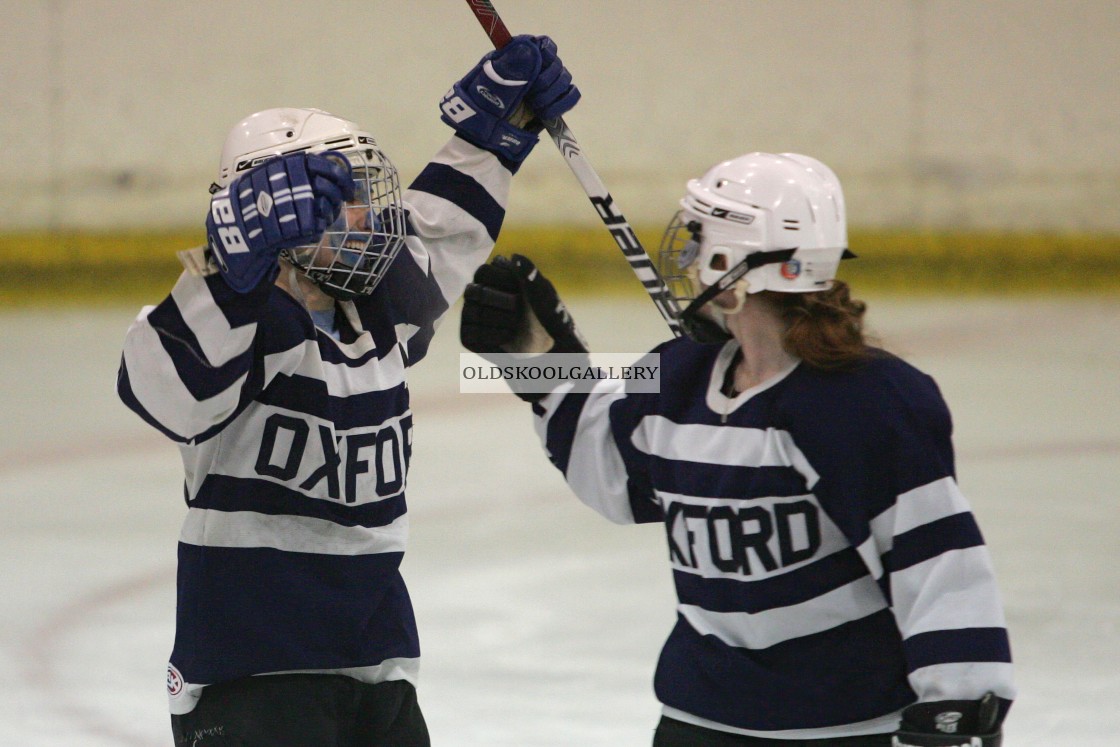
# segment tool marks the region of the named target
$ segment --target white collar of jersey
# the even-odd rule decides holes
[[[740,344],[734,339],[724,344],[717,356],[710,374],[706,396],[706,403],[710,410],[721,415],[721,421],[726,422],[728,415],[757,394],[774,386],[786,378],[801,362],[796,360],[771,378],[732,397],[728,397],[722,391],[729,368],[736,359]]]

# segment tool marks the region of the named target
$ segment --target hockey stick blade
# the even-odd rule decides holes
[[[627,220],[584,154],[571,130],[561,117],[543,122],[545,127],[566,162],[630,265],[632,269],[675,336],[680,336],[682,332],[678,319],[680,311],[675,299]],[[512,36],[489,0],[466,0],[476,18],[496,48],[500,49],[510,41]]]

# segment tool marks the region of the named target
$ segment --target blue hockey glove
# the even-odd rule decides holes
[[[518,353],[588,353],[588,348],[552,283],[540,273],[531,260],[515,253],[510,259],[498,255],[490,264],[480,266],[465,291],[460,333],[461,342],[467,349],[480,354],[505,352]]]
[[[227,187],[213,194],[206,226],[209,247],[227,284],[238,293],[247,293],[278,271],[277,258],[282,250],[316,242],[325,230],[339,216],[344,201],[354,198],[354,186],[351,168],[346,158],[338,153],[329,151],[321,154],[296,153],[277,157],[259,165],[231,182]]]
[[[558,56],[556,44],[547,36],[536,37],[540,48],[542,60],[540,73],[530,89],[526,99],[526,103],[537,119],[528,125],[528,129],[539,132],[542,120],[546,121],[558,118],[571,109],[577,104],[581,96],[579,89],[573,85],[571,73],[566,69]]]
[[[547,36],[518,35],[501,49],[487,53],[469,73],[452,87],[440,102],[441,119],[457,131],[461,137],[516,164],[522,162],[538,141],[537,133],[541,128],[540,121],[526,118],[518,109],[523,102],[537,118],[552,119],[560,116],[578,103],[580,94],[558,56],[555,43]]]
[[[1001,747],[1002,735],[999,727],[1000,715],[1000,702],[990,691],[979,700],[943,701],[916,703],[903,709],[901,727],[892,737],[892,747]]]

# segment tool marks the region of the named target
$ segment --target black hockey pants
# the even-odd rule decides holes
[[[345,676],[322,674],[290,674],[249,677],[206,687],[195,709],[188,713],[171,716],[175,747],[391,747],[430,747],[429,734],[412,685],[405,681],[366,684]]]

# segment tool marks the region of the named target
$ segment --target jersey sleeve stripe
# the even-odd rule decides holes
[[[218,363],[207,358],[197,338],[170,301],[164,303],[136,321],[136,338],[130,337],[124,351],[125,359],[135,368],[138,358],[150,366],[150,361],[155,361],[157,367],[167,378],[175,378],[194,400],[203,401],[218,395],[244,376],[251,360],[251,352],[248,345],[237,351],[237,356],[226,356]]]
[[[168,330],[157,328],[156,330],[163,348],[174,367],[179,383],[188,391],[193,399],[200,402],[219,396],[243,380],[252,363],[252,350],[247,348],[234,357],[228,359],[220,365],[212,365],[204,359],[197,356],[195,350]]]
[[[180,380],[173,360],[163,347],[154,329],[145,324],[140,324],[130,335],[123,356],[123,364],[131,371],[138,370],[144,372],[143,376],[129,378],[130,389],[135,400],[151,418],[162,424],[162,429],[176,434],[176,440],[185,441],[200,437],[202,433],[234,416],[241,401],[241,389],[248,377],[247,372],[230,382],[223,390],[210,397],[199,400]]]
[[[249,348],[256,332],[255,316],[248,318],[244,315],[233,315],[241,324],[233,326],[223,308],[216,303],[213,286],[203,280],[184,273],[171,291],[172,304],[161,304],[150,317],[152,324],[158,327],[174,327],[177,334],[184,337],[188,334],[192,348],[200,350],[205,360],[216,367],[241,354]],[[255,305],[251,308],[255,311],[259,308]]]
[[[229,512],[191,507],[188,511],[180,536],[180,543],[211,547],[270,548],[287,552],[335,555],[361,555],[404,552],[407,536],[407,519],[403,516],[383,527],[343,526],[323,519],[289,514],[266,514],[248,511]]]
[[[994,575],[986,548],[978,546],[946,553],[893,574],[891,578],[892,594],[900,629],[905,636],[951,628],[970,627],[1003,627],[1005,622],[998,596],[994,591]],[[945,599],[952,599],[952,605],[937,602]]]
[[[881,553],[893,547],[895,536],[942,518],[968,511],[969,507],[955,480],[951,476],[947,476],[899,495],[892,506],[878,515],[870,523],[872,533]]]
[[[272,282],[264,281],[247,293],[239,293],[230,288],[221,276],[217,273],[201,278],[184,273],[179,277],[184,289],[191,288],[190,294],[209,295],[224,316],[230,328],[238,328],[254,323],[260,318],[261,312],[275,288]],[[205,290],[197,289],[199,285],[205,286]]]
[[[692,605],[681,604],[678,609],[683,618],[701,635],[712,635],[729,645],[741,648],[762,649],[786,641],[825,631],[840,625],[865,618],[887,607],[886,603],[873,580],[866,576],[853,582],[800,603],[755,613],[741,612],[714,612]]]
[[[883,555],[883,567],[893,573],[930,559],[948,551],[984,545],[983,539],[973,516],[970,512],[964,512],[937,520],[896,536],[893,549]]]
[[[988,691],[993,691],[1003,702],[1004,711],[1017,694],[1013,679],[1013,665],[1008,661],[972,662],[968,661],[928,665],[911,671],[909,675],[911,686],[921,701],[928,701],[979,698]]]
[[[505,216],[505,210],[486,189],[473,178],[448,165],[433,162],[429,163],[410,186],[411,192],[422,192],[453,203],[483,225],[492,242],[496,241]],[[415,195],[408,195],[412,205],[422,204],[422,200]]]
[[[569,448],[565,476],[574,493],[586,504],[611,521],[620,524],[635,523],[635,517],[630,501],[626,470],[620,453],[612,437],[609,413],[612,403],[625,396],[619,382],[605,381],[595,386],[591,395],[584,398],[576,429],[580,436]]]
[[[143,420],[173,441],[179,443],[184,443],[190,440],[187,436],[180,435],[166,427],[147,411],[133,391],[127,367],[123,359],[118,372],[117,387],[117,392],[123,403]]]
[[[950,475],[899,495],[896,503],[893,533],[897,535],[945,517],[969,511],[969,507],[955,480]]]
[[[500,226],[504,214],[498,212],[488,215],[475,216],[470,213],[471,205],[462,206],[449,201],[450,197],[437,196],[421,191],[411,191],[405,196],[409,203],[410,219],[419,241],[410,238],[406,243],[418,267],[428,267],[427,272],[434,279],[440,295],[449,306],[460,297],[478,265],[485,261],[493,247],[494,239],[489,233]],[[496,203],[487,203],[494,211],[501,211]],[[398,293],[410,293],[413,289],[401,288]],[[437,324],[437,319],[428,319],[426,323]],[[477,197],[486,202],[486,197],[482,194]]]
[[[1011,659],[1010,647],[1006,629],[999,627],[989,628],[968,628],[949,630],[932,631],[915,635],[904,640],[904,648],[910,672],[936,664],[971,662],[996,662],[1009,663]]]
[[[494,199],[503,209],[507,207],[512,176],[510,169],[491,153],[463,140],[455,135],[434,155],[431,162],[450,166],[459,171],[469,173]]]
[[[588,393],[569,393],[561,399],[558,405],[546,410],[544,446],[551,462],[566,476],[577,423],[579,422],[582,411],[588,399]]]

